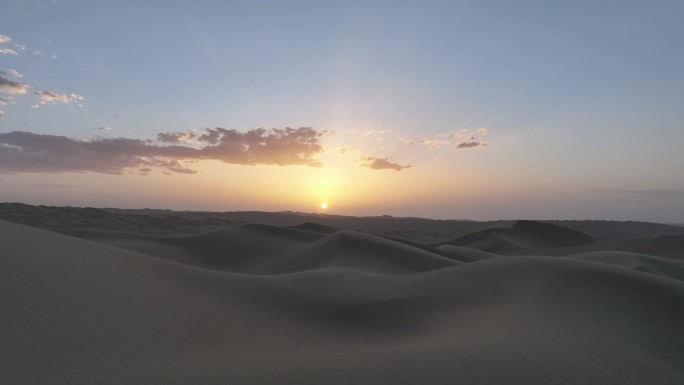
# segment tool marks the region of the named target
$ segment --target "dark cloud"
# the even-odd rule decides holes
[[[365,162],[363,166],[376,170],[390,169],[400,171],[404,169],[414,167],[410,165],[402,165],[390,161],[386,158],[370,157],[365,157],[360,159]]]
[[[480,139],[476,139],[475,137],[470,137],[456,146],[456,149],[466,149],[471,148],[482,147],[487,146],[487,144],[484,140]]]
[[[161,133],[157,134],[157,140],[161,142],[168,143],[181,143],[194,138],[199,134],[194,130],[189,130],[182,132],[177,132]]]
[[[15,95],[26,94],[28,87],[28,85],[24,83],[16,82],[0,77],[0,92],[11,95]]]
[[[205,133],[204,133],[199,137],[199,141],[204,142],[206,142],[210,144],[214,144],[218,143],[221,136],[221,132],[218,130],[224,130],[220,128],[218,128],[213,130],[207,129]]]
[[[219,128],[206,130],[207,134],[219,133],[214,143],[198,148],[182,145],[157,145],[148,140],[132,139],[127,138],[80,140],[62,136],[48,135],[17,131],[8,133],[0,133],[0,173],[18,173],[41,172],[49,173],[72,172],[92,172],[112,174],[123,174],[130,169],[160,168],[166,172],[192,174],[198,172],[184,165],[199,160],[217,160],[225,163],[247,165],[296,165],[316,167],[321,165],[314,157],[323,150],[319,142],[320,133],[308,126],[296,129],[291,128],[266,130],[258,129],[242,132]]]

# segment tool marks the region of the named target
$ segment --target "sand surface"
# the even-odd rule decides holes
[[[64,234],[0,220],[0,384],[526,384],[683,384],[684,376],[684,236],[674,233],[652,234],[653,226],[633,238],[609,239],[551,223],[520,221],[490,223],[436,244],[333,228],[328,224],[309,221],[281,226],[251,223],[218,226],[210,231],[169,235],[91,228],[62,223]],[[36,207],[35,224],[45,223]],[[50,225],[60,229],[58,216]]]

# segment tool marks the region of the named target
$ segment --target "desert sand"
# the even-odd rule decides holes
[[[684,378],[684,228],[632,222],[432,221],[413,218],[360,218],[290,213],[203,213],[67,208],[4,204],[0,208],[0,383],[5,384],[586,384],[683,384]]]

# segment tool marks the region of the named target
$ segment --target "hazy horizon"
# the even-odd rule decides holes
[[[681,148],[684,143],[684,80],[682,76],[684,28],[679,20],[684,4],[676,1],[547,3],[543,2],[418,1],[324,2],[297,1],[203,2],[99,2],[52,0],[27,1],[9,0],[0,7],[0,201],[47,205],[218,211],[290,211],[362,216],[388,215],[446,219],[592,219],[684,223],[684,157]]]

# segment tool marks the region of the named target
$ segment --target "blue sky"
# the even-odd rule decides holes
[[[56,150],[50,157],[9,135],[0,144],[24,151],[0,153],[0,193],[7,200],[76,205],[90,195],[89,205],[233,210],[244,209],[314,211],[321,200],[330,200],[329,211],[341,214],[382,214],[481,219],[504,218],[603,218],[684,222],[684,154],[684,109],[684,51],[683,2],[587,1],[559,2],[537,1],[201,1],[27,1],[9,0],[0,5],[0,53],[0,75],[5,79],[0,134],[18,131],[33,133],[29,141],[64,139],[95,142],[120,138],[156,141],[149,146],[187,146],[196,150],[213,143],[226,146],[191,155],[151,147],[137,153],[125,147],[126,163],[113,168],[77,167]],[[305,152],[277,134],[273,145],[240,157],[225,153],[230,135],[215,143],[198,140],[205,129],[219,127],[245,133],[256,128],[311,127],[320,134]],[[195,130],[196,136],[172,143],[156,142],[157,134]],[[194,183],[213,192],[212,182],[227,189],[195,197],[180,186]],[[88,154],[77,160],[86,163],[99,156],[95,148],[67,147]],[[254,192],[275,189],[288,192],[253,200]],[[93,185],[134,187],[113,189],[111,194],[93,191]],[[240,135],[241,148],[264,146]],[[154,195],[161,185],[180,194]],[[307,160],[292,161],[288,148]],[[252,185],[240,192],[224,186]],[[40,168],[37,164],[64,165]]]

